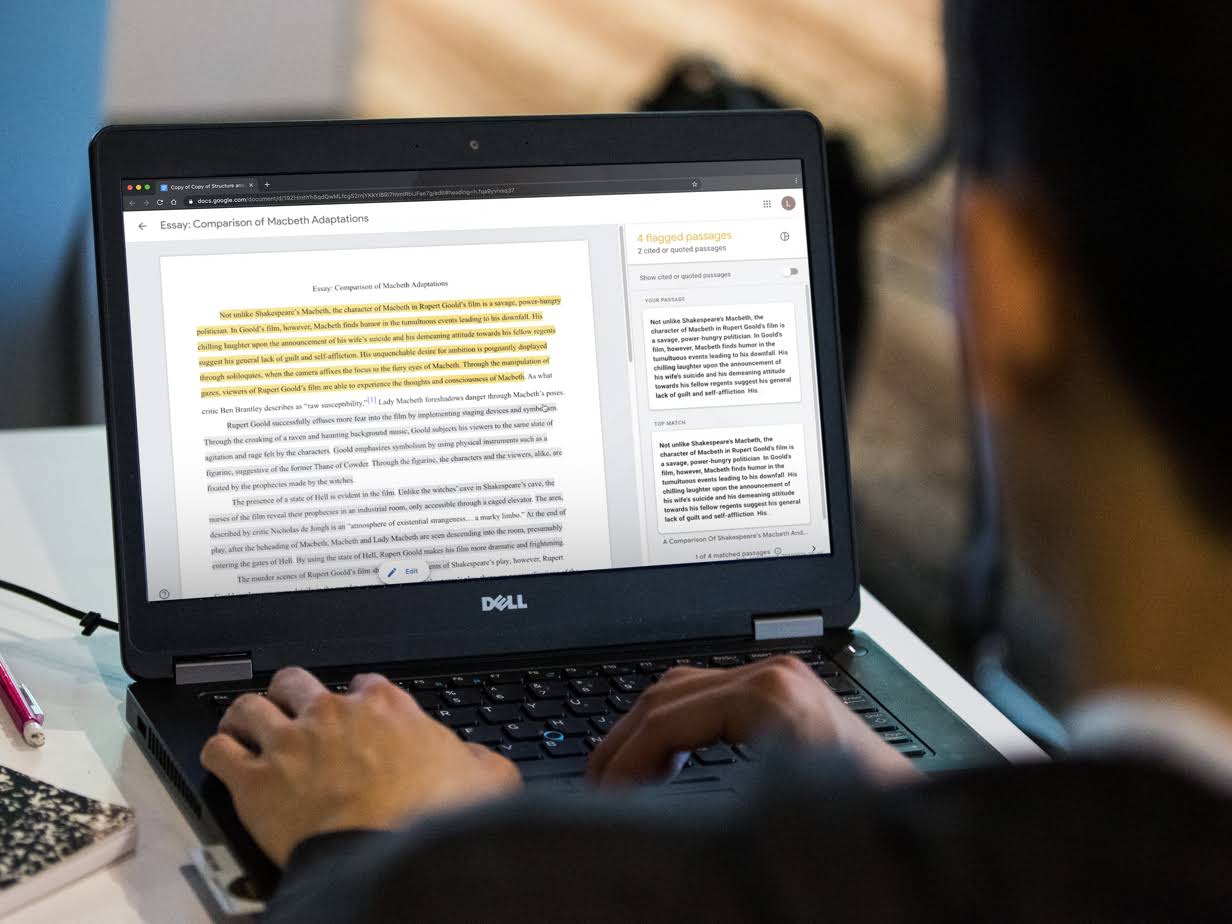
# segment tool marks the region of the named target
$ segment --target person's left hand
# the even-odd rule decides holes
[[[287,668],[274,675],[266,696],[246,694],[235,699],[201,753],[201,762],[229,788],[238,816],[268,856],[281,868],[297,844],[316,834],[355,828],[392,828],[422,814],[492,798],[516,789],[521,781],[514,764],[484,747],[461,742],[452,731],[425,714],[412,697],[377,674],[358,675],[347,694],[332,694],[313,675],[299,668]]]

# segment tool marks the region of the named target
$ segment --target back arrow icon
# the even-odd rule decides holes
[[[144,230],[146,226],[142,221],[138,226],[140,230]]]

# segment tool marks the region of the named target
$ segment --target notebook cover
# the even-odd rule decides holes
[[[134,833],[134,814],[130,809],[98,801],[42,782],[17,771],[0,766],[0,914],[103,866],[132,847],[134,838],[121,836],[126,832]],[[102,849],[105,842],[116,849]]]

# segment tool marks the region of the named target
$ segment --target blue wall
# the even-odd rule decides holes
[[[103,0],[0,0],[0,235],[0,426],[71,422],[96,407],[95,362],[93,355],[92,276],[85,272],[85,299],[64,293],[66,274],[90,268],[83,258],[89,220],[87,144],[102,119],[103,60],[107,5]]]

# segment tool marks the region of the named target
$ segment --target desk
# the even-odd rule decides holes
[[[208,921],[211,917],[185,868],[189,850],[199,842],[122,722],[126,682],[115,634],[104,630],[83,639],[71,619],[12,595],[0,594],[0,648],[18,676],[26,679],[46,711],[48,742],[42,750],[25,747],[5,716],[0,748],[0,763],[99,799],[121,802],[135,808],[140,823],[137,853],[25,908],[20,920],[53,924],[83,919]],[[102,427],[0,432],[0,576],[112,619],[116,612],[105,437]],[[1022,734],[872,596],[864,592],[858,626],[929,687],[978,732],[1012,760],[1038,759],[1042,753]]]

